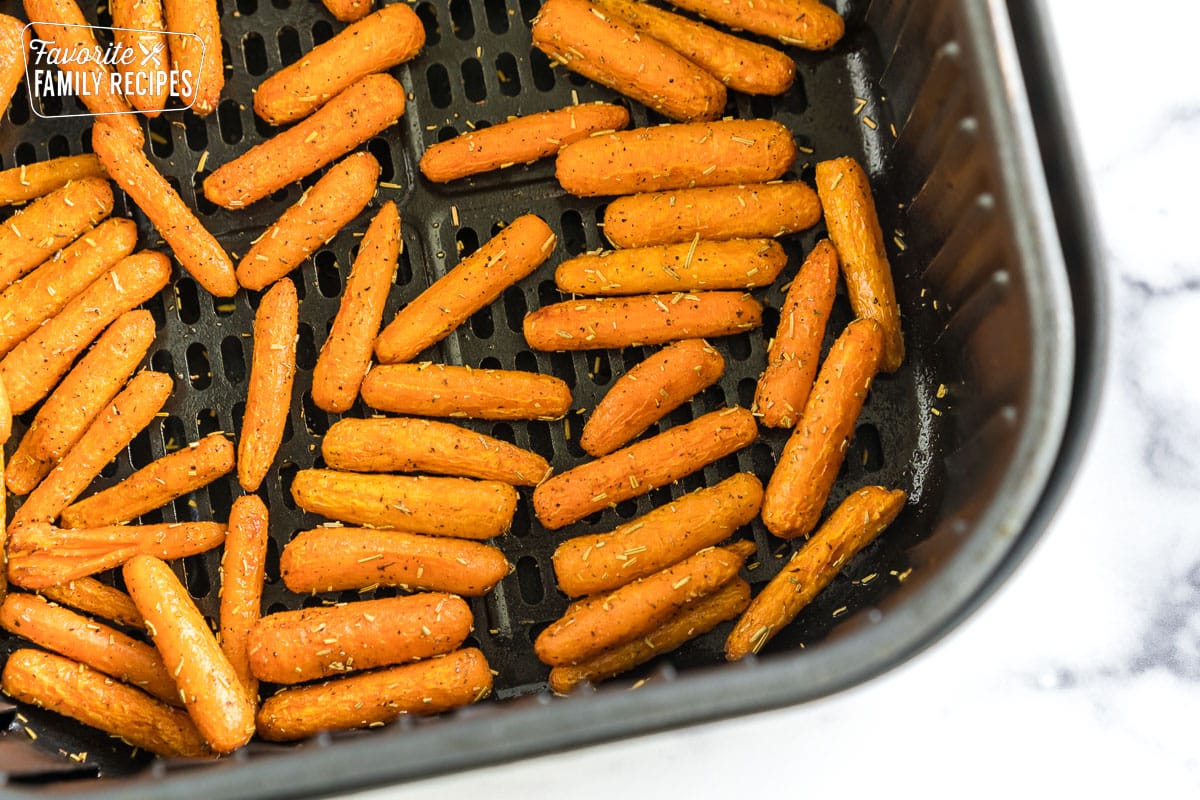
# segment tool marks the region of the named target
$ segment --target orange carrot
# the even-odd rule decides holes
[[[15,18],[7,15],[0,15],[0,116],[5,116],[12,99],[25,73],[25,60],[21,53],[25,50],[28,37],[21,22]]]
[[[258,495],[245,495],[236,499],[232,505],[220,570],[221,578],[219,615],[220,645],[251,700],[257,700],[258,684],[251,670],[248,645],[252,629],[260,619],[269,533],[269,511]]]
[[[49,587],[78,579],[119,567],[139,552],[136,546],[128,545],[106,549],[74,550],[51,552],[40,550],[25,552],[13,551],[11,547],[7,565],[7,579],[12,584],[33,591],[41,591]],[[16,530],[29,530],[45,523],[31,523],[30,525]]]
[[[93,616],[98,616],[128,627],[144,629],[144,622],[130,598],[123,592],[92,578],[81,578],[43,589],[40,593],[47,599],[62,605],[77,609]]]
[[[325,6],[336,19],[343,22],[354,22],[371,12],[372,0],[321,0]]]
[[[102,178],[84,178],[69,183],[36,200],[7,219],[0,227],[0,287],[7,287],[110,214],[113,207],[113,196],[108,181]]]
[[[0,206],[16,204],[33,200],[61,188],[70,182],[90,178],[105,178],[107,174],[94,154],[83,154],[49,159],[0,171]],[[3,19],[12,19],[7,17],[0,17],[0,36],[3,36]]]
[[[219,16],[216,0],[163,0],[166,29],[173,32],[192,35],[177,35],[169,37],[171,62],[174,70],[191,72],[191,81],[184,85],[181,95],[182,102],[200,116],[206,116],[216,110],[224,85],[224,70]]]
[[[7,555],[7,535],[8,501],[6,487],[0,481],[0,599],[5,596],[8,588],[6,559]],[[12,417],[7,392],[0,378],[0,471],[4,466],[4,453],[3,446],[11,435]]]
[[[165,76],[170,68],[167,37],[164,33],[164,15],[161,0],[113,0],[109,3],[115,43],[135,54],[136,58],[130,65],[117,65],[117,70],[122,73],[124,94],[128,103],[135,109],[150,117],[156,117],[166,108],[170,87],[167,81],[157,79],[159,74]]]
[[[256,492],[273,463],[283,437],[290,408],[296,364],[296,344],[299,310],[297,293],[292,280],[285,278],[274,285],[261,299],[254,321],[253,350],[248,392],[238,446],[237,468],[239,483],[246,492]]]
[[[555,279],[560,292],[570,294],[606,295],[626,295],[758,288],[772,284],[787,263],[787,255],[775,240],[759,238],[722,241],[699,241],[670,245],[632,248],[584,254],[563,261],[556,270]]]
[[[729,26],[772,37],[784,43],[815,51],[828,49],[840,39],[844,32],[845,23],[836,11],[818,0],[672,0],[673,4]]]
[[[366,376],[361,387],[362,399],[367,405],[379,410],[411,415],[490,419],[528,419],[551,420],[562,418],[573,402],[570,388],[565,382],[552,376],[520,371],[483,369],[423,362],[418,364],[397,364],[374,367]]]

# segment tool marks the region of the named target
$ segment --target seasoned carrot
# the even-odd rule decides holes
[[[647,3],[630,0],[592,0],[593,4],[605,12],[628,23],[636,30],[662,42],[705,69],[730,89],[750,94],[779,95],[791,88],[795,77],[795,64],[790,57],[775,49],[719,31],[709,26],[652,6]]]
[[[302,594],[366,589],[381,586],[398,586],[406,590],[428,590],[448,592],[465,596],[483,596],[513,569],[499,549],[479,542],[367,528],[325,527],[300,533],[283,549],[280,560],[281,575],[288,590]]]
[[[816,182],[830,237],[839,255],[851,305],[858,317],[873,319],[881,325],[884,334],[885,352],[881,368],[887,372],[894,372],[903,361],[905,349],[900,317],[891,268],[887,258],[883,237],[868,179],[861,166],[853,158],[845,157],[819,163],[816,168]]]
[[[317,469],[310,469],[297,472],[291,487],[291,493],[298,506],[307,511],[348,523],[400,530],[408,532],[472,539],[486,539],[505,534],[511,525],[518,497],[514,486],[496,481],[479,481],[461,478],[365,474]]]
[[[736,577],[745,557],[722,548],[713,547],[703,550],[672,566],[623,586],[607,594],[593,596],[573,603],[561,619],[554,622],[537,637],[533,647],[539,659],[550,666],[577,664],[592,658],[608,649],[647,635],[662,625],[689,603],[716,590]]]
[[[65,528],[90,528],[127,522],[153,509],[162,507],[173,500],[205,486],[234,469],[235,448],[223,434],[213,434],[188,447],[167,455],[149,464],[115,485],[70,506],[61,513],[61,525]]]
[[[505,289],[528,276],[548,258],[556,243],[556,236],[542,219],[534,215],[524,215],[515,219],[499,233],[403,307],[379,335],[375,345],[375,353],[379,361],[386,364],[411,361],[423,351],[444,338],[477,311],[496,300]]]
[[[584,254],[563,261],[556,270],[555,279],[560,291],[570,294],[606,295],[626,295],[714,290],[748,289],[771,285],[787,263],[787,255],[775,240],[758,238],[723,241],[701,241],[661,246],[632,248]]]
[[[7,219],[0,227],[0,287],[7,287],[109,215],[113,207],[113,195],[107,179],[93,177],[73,181],[36,200]]]
[[[765,644],[784,627],[836,576],[845,563],[890,525],[904,507],[907,495],[901,490],[889,490],[876,486],[868,486],[848,496],[811,538],[792,557],[752,602],[728,637],[725,647],[726,658],[732,662],[752,653],[758,653]]]
[[[642,495],[699,470],[711,463],[752,443],[757,435],[757,426],[751,413],[739,406],[708,413],[686,424],[674,427],[615,452],[552,477],[538,486],[533,493],[533,505],[538,518],[548,529],[557,529],[617,503]]]
[[[11,436],[12,430],[12,410],[8,397],[8,393],[1,378],[0,381],[0,459],[3,456],[2,447],[8,441]],[[1,500],[4,495],[0,495]]]
[[[51,552],[43,550],[20,552],[10,549],[7,566],[7,578],[9,583],[33,591],[41,591],[49,587],[78,579],[119,567],[138,553],[136,546],[128,545],[105,550],[95,549],[79,551],[74,550]],[[43,524],[33,522],[33,526]]]
[[[21,441],[5,472],[5,481],[12,492],[19,495],[28,495],[83,435],[93,421],[128,381],[141,362],[155,338],[155,324],[150,311],[136,310],[124,313],[114,321],[44,402]]]
[[[313,370],[311,397],[318,408],[333,413],[346,412],[357,399],[362,382],[370,366],[374,343],[380,328],[390,288],[394,282],[402,245],[400,217],[395,202],[389,201],[382,206],[365,233],[344,288],[339,308]]]
[[[570,408],[572,401],[571,389],[565,382],[552,376],[522,371],[481,369],[424,362],[417,364],[402,364],[378,366],[371,370],[364,379],[361,390],[363,401],[372,408],[401,414],[507,420],[518,419],[552,420],[561,418]]]
[[[329,730],[342,730],[383,725],[407,714],[435,714],[481,700],[491,692],[492,675],[484,655],[477,648],[467,648],[438,658],[361,675],[337,679],[313,686],[283,690],[265,701],[256,717],[259,736],[270,741],[287,741],[304,738]]]
[[[27,37],[23,24],[12,16],[0,15],[0,117],[5,116],[12,99],[25,73],[25,60],[22,54],[25,49]]]
[[[703,634],[744,611],[750,601],[750,585],[742,578],[735,578],[715,591],[690,603],[660,626],[645,636],[614,647],[576,665],[556,666],[550,670],[549,684],[552,691],[559,694],[569,693],[584,683],[595,684],[623,673],[657,656],[673,651],[686,642]]]
[[[0,627],[39,646],[84,664],[105,674],[139,688],[169,704],[180,705],[176,688],[160,657],[153,647],[69,610],[50,603],[37,595],[12,592],[0,606]]]
[[[53,602],[79,610],[91,615],[110,620],[127,627],[144,629],[144,622],[128,595],[117,589],[92,578],[82,578],[42,589],[41,595]]]
[[[611,242],[620,247],[639,247],[714,239],[777,237],[809,228],[820,220],[821,211],[817,193],[800,181],[767,184],[698,188],[618,197],[607,206],[604,216],[604,233]]]
[[[180,96],[183,103],[200,116],[206,116],[216,110],[224,85],[224,71],[219,13],[216,0],[162,0],[166,29],[173,32],[193,35],[177,35],[169,37],[171,63],[174,70],[190,72],[191,80],[184,85]]]
[[[165,757],[178,758],[207,758],[213,755],[193,722],[183,710],[169,706],[132,687],[114,681],[108,676],[67,658],[30,649],[20,649],[6,660],[1,679],[4,692],[18,701],[56,712],[118,737],[135,746]]]
[[[375,74],[363,78],[343,91],[310,116],[217,169],[204,180],[203,188],[207,199],[225,208],[234,209],[249,205],[330,163],[395,123],[403,113],[405,105],[405,89],[388,74]]]
[[[6,595],[8,588],[6,559],[8,550],[7,542],[8,498],[6,487],[0,481],[0,599]],[[3,470],[5,459],[3,446],[11,435],[12,423],[12,415],[7,393],[1,378],[0,381],[0,435],[0,470]]]
[[[807,535],[817,524],[846,453],[855,424],[881,362],[884,347],[882,329],[873,320],[859,319],[851,322],[835,342],[821,367],[803,412],[781,454],[767,487],[762,514],[765,525],[777,537],[789,539]]]
[[[285,276],[333,237],[362,211],[375,193],[380,170],[378,162],[370,153],[360,152],[349,156],[333,166],[254,242],[238,265],[236,273],[239,284],[248,289],[261,290]]]
[[[385,71],[416,56],[425,43],[425,29],[420,19],[409,5],[397,4],[384,7],[345,28],[335,36],[307,52],[302,59],[274,73],[259,85],[254,96],[254,108],[259,117],[274,125],[281,125],[303,118],[364,76]]]
[[[372,0],[321,0],[325,6],[336,19],[343,22],[352,22],[360,19],[371,12]]]
[[[438,184],[469,176],[530,162],[556,154],[565,146],[598,133],[623,129],[629,124],[629,113],[623,106],[598,102],[518,117],[514,117],[486,128],[474,130],[429,147],[421,157],[419,167],[426,178]]]
[[[133,63],[116,65],[122,75],[124,96],[132,107],[149,117],[156,117],[166,108],[170,90],[169,82],[160,78],[167,76],[170,67],[162,4],[162,0],[113,0],[109,4],[113,29],[113,37],[116,44],[135,54]]]
[[[533,44],[555,62],[563,64],[569,69],[638,101],[672,119],[683,121],[717,119],[726,107],[725,86],[700,67],[658,40],[641,36],[627,23],[605,14],[585,0],[548,0],[541,8],[532,25]]]
[[[296,364],[296,345],[299,309],[297,292],[291,280],[286,278],[272,286],[262,297],[254,320],[252,360],[246,404],[238,445],[237,468],[239,483],[246,492],[256,492],[273,463],[284,434],[290,407]]]
[[[828,49],[840,39],[844,32],[845,22],[836,11],[818,0],[671,0],[674,5],[737,29],[742,29],[774,38],[784,43],[815,51]]]
[[[618,195],[697,187],[766,182],[782,176],[795,160],[797,150],[790,131],[780,123],[768,120],[728,120],[656,126],[593,136],[563,148],[556,161],[556,176],[565,190],[579,196]]]
[[[244,495],[234,501],[231,509],[220,571],[221,575],[219,625],[221,647],[251,700],[258,700],[258,684],[251,670],[248,644],[251,632],[261,616],[269,531],[269,511],[258,495]]]
[[[123,131],[102,121],[93,126],[92,142],[94,150],[111,176],[145,214],[171,248],[179,262],[205,290],[217,297],[232,297],[238,288],[231,258],[166,180],[148,160],[137,143]]]
[[[146,620],[146,626],[166,666],[170,670],[187,711],[209,745],[218,752],[230,752],[247,743],[254,733],[255,705],[184,586],[165,562],[150,556],[136,556],[125,565],[122,573],[131,597]]]
[[[423,593],[415,595],[364,601],[277,613],[261,618],[250,633],[249,644],[250,665],[257,679],[282,684],[290,684],[334,676],[342,673],[393,665],[449,653],[457,649],[471,632],[473,617],[467,603],[455,595],[442,593]]]
[[[602,456],[632,441],[653,424],[718,380],[724,372],[725,364],[723,357],[702,339],[688,339],[668,346],[650,356],[619,378],[598,404],[584,426],[579,443],[589,455]]]
[[[557,351],[589,350],[664,343],[684,339],[733,335],[759,327],[762,322],[762,306],[750,295],[739,292],[704,292],[699,294],[645,295],[610,298],[587,298],[548,305],[526,315],[523,325],[525,340],[534,350]]]
[[[827,240],[821,240],[809,255],[790,287],[781,310],[777,330],[769,345],[766,369],[758,381],[752,410],[765,426],[791,428],[799,417],[810,392],[820,358],[821,345],[836,292],[838,268],[837,252]]]
[[[423,472],[500,481],[517,486],[534,486],[549,475],[551,467],[543,456],[504,441],[451,424],[432,420],[404,418],[385,418],[363,419],[346,418],[332,424],[322,442],[322,455],[329,468],[362,472]]]
[[[0,206],[22,203],[38,198],[62,187],[70,182],[90,178],[105,178],[107,174],[94,154],[83,154],[49,159],[0,171]],[[4,22],[0,22],[1,30]]]
[[[697,490],[654,510],[607,533],[582,535],[565,541],[554,552],[553,563],[559,589],[572,598],[610,591],[638,578],[647,576],[724,540],[757,516],[762,502],[763,489],[758,479],[749,473],[738,473],[713,487]]]

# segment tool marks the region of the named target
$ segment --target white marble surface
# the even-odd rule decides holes
[[[1196,190],[1200,183],[1200,7],[1192,0],[1133,5],[1114,0],[1048,0],[1092,183],[1113,290],[1112,355],[1104,402],[1089,454],[1054,524],[1015,576],[975,615],[939,645],[883,678],[828,699],[799,707],[361,794],[359,800],[472,796],[493,799],[513,797],[735,796],[787,775],[789,796],[947,796],[958,790],[989,798],[1031,791],[1033,796],[1200,796],[1200,752],[1195,731],[1200,709],[1200,539],[1191,505],[1200,494],[1200,369],[1196,368],[1194,325],[1200,317],[1200,251],[1191,240],[1200,221]]]

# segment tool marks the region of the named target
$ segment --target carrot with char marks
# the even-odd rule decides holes
[[[511,571],[512,567],[498,548],[473,541],[370,528],[339,527],[319,528],[300,533],[284,547],[280,560],[281,577],[290,591],[301,594],[371,589],[381,586],[398,586],[406,590],[427,590],[448,592],[464,596],[484,596]]]
[[[845,456],[854,427],[881,361],[884,347],[882,329],[872,319],[858,319],[849,324],[833,345],[823,364],[800,417],[779,458],[767,486],[762,513],[764,523],[774,536],[789,539],[807,535],[816,525]]]
[[[818,0],[671,0],[675,5],[736,29],[742,29],[774,38],[784,43],[815,51],[825,50],[833,46],[842,37],[845,27],[844,20],[836,11]]]
[[[556,243],[556,236],[541,218],[527,214],[518,218],[401,309],[390,324],[381,332],[375,344],[375,353],[380,362],[386,364],[409,361],[456,329],[473,314],[496,300],[505,289],[528,276],[548,258]]]
[[[116,45],[136,55],[130,64],[118,64],[117,69],[122,75],[126,99],[132,107],[149,117],[156,117],[165,109],[170,92],[170,83],[157,77],[169,74],[168,38],[165,34],[164,15],[161,0],[113,0],[109,4],[112,21],[112,34]]]
[[[380,328],[390,288],[393,284],[402,248],[400,215],[394,202],[388,201],[381,208],[365,232],[344,289],[338,311],[313,370],[311,397],[317,407],[332,414],[348,411],[357,398],[363,380],[369,370],[374,343]]]
[[[209,758],[214,755],[186,712],[158,701],[138,689],[113,681],[109,676],[68,658],[30,649],[20,649],[7,659],[0,679],[4,692],[16,700],[61,714],[125,740],[132,745],[164,757],[177,758]]]
[[[36,200],[7,219],[0,227],[0,287],[7,287],[112,213],[113,195],[108,181],[103,178],[84,178],[69,183]]]
[[[192,599],[169,566],[161,560],[148,556],[136,556],[125,565],[122,573],[131,597],[146,620],[146,626],[166,666],[170,670],[187,711],[209,745],[219,753],[228,753],[247,743],[254,734],[255,705]]]
[[[791,428],[802,412],[816,374],[825,330],[835,297],[838,268],[837,253],[827,240],[821,240],[809,255],[786,295],[775,335],[768,348],[767,365],[757,384],[752,410],[765,426]]]
[[[238,445],[237,468],[239,483],[246,492],[256,492],[274,461],[284,433],[290,408],[296,364],[296,340],[298,333],[298,297],[294,284],[286,277],[274,285],[261,299],[254,321],[252,361],[242,429]]]
[[[221,647],[251,700],[256,700],[258,695],[257,681],[251,669],[249,654],[249,641],[252,630],[260,619],[269,533],[269,513],[263,501],[256,495],[245,495],[235,500],[231,509],[220,569],[221,581],[219,601],[219,639]]]
[[[424,419],[394,418],[352,419],[346,417],[330,426],[322,442],[322,455],[329,468],[359,472],[423,472],[500,481],[518,486],[533,486],[549,475],[551,467],[542,456],[504,441],[448,423]]]
[[[797,150],[790,131],[778,122],[767,120],[731,120],[689,123],[640,128],[591,137],[565,147],[556,160],[556,176],[563,188],[578,196],[617,195],[695,187],[767,182],[783,175],[795,160]]]
[[[377,366],[366,375],[361,390],[363,400],[369,407],[395,413],[425,416],[503,420],[524,419],[553,420],[561,418],[571,407],[572,397],[569,386],[559,378],[525,371],[481,369],[424,362],[419,364],[401,364]]]
[[[525,340],[534,350],[555,351],[589,350],[664,343],[684,339],[733,335],[759,327],[762,322],[762,306],[749,295],[738,292],[704,292],[699,294],[645,295],[611,298],[587,298],[548,305],[526,315],[523,325]]]
[[[191,71],[192,81],[181,87],[180,100],[202,118],[216,110],[224,85],[224,69],[219,15],[216,0],[163,0],[166,30],[187,35],[176,35],[169,37],[171,64],[178,72]]]
[[[22,55],[28,38],[22,23],[15,18],[7,15],[0,15],[0,116],[4,116],[19,85],[25,74],[25,60]]]
[[[621,249],[580,255],[562,262],[554,274],[560,292],[604,296],[720,290],[748,289],[771,285],[787,264],[787,254],[775,240],[758,238],[721,241],[695,240],[690,243]]]
[[[601,400],[584,426],[579,444],[589,455],[602,456],[632,441],[653,424],[718,380],[724,372],[725,364],[723,357],[702,339],[689,339],[670,345],[653,354],[621,376]]]
[[[127,627],[144,629],[144,623],[132,601],[125,593],[93,578],[81,578],[41,589],[40,594],[50,601],[82,611],[88,614],[110,620]]]
[[[420,158],[419,168],[428,180],[440,183],[515,165],[529,163],[555,154],[568,145],[601,132],[620,130],[629,124],[629,113],[624,107],[598,102],[520,117],[514,117],[486,128],[472,130],[443,142],[431,145]]]
[[[851,494],[769,583],[752,602],[726,640],[725,651],[727,660],[736,661],[751,653],[758,653],[765,644],[784,627],[837,575],[846,562],[887,528],[905,506],[906,494],[901,490],[889,490],[870,485]]]
[[[256,717],[259,736],[269,741],[287,741],[305,738],[323,731],[342,730],[383,725],[407,714],[436,714],[481,700],[491,692],[492,674],[481,650],[468,648],[438,658],[361,675],[337,679],[313,686],[282,690],[265,701]]]
[[[532,30],[533,44],[554,62],[627,96],[672,119],[684,121],[717,119],[726,106],[726,87],[714,77],[673,49],[653,38],[640,36],[634,28],[618,18],[608,16],[585,0],[547,0],[534,19]]]
[[[49,159],[0,171],[0,206],[22,203],[41,197],[72,182],[88,178],[104,178],[108,175],[95,155],[90,153]]]
[[[708,413],[686,424],[674,427],[596,460],[551,477],[533,491],[533,505],[539,521],[548,529],[557,529],[617,503],[642,495],[699,470],[708,464],[751,444],[757,436],[757,424],[749,411],[738,406]]]

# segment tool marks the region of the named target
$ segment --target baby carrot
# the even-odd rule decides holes
[[[36,200],[12,215],[0,227],[0,288],[5,288],[37,266],[110,214],[113,207],[113,196],[108,181],[103,178],[91,177],[73,181]]]
[[[104,178],[108,175],[95,155],[90,153],[49,159],[0,171],[0,206],[22,203],[38,198],[62,187],[70,182],[90,178]]]
[[[224,85],[224,69],[219,15],[216,0],[163,0],[163,8],[167,30],[187,35],[169,36],[171,63],[174,70],[191,72],[192,80],[182,89],[181,101],[201,117],[206,116],[216,110]]]
[[[40,594],[49,600],[117,623],[124,626],[144,629],[144,622],[126,593],[92,578],[80,578],[40,590]]]
[[[572,397],[569,386],[557,377],[522,371],[485,369],[422,362],[417,364],[400,364],[377,366],[366,375],[361,388],[362,399],[371,408],[402,414],[489,419],[529,419],[552,420],[561,418],[571,407]]]
[[[165,34],[164,14],[161,0],[112,0],[109,4],[113,28],[112,33],[115,43],[136,56],[131,64],[118,64],[116,68],[122,75],[126,87],[132,86],[133,91],[125,90],[126,99],[132,107],[149,117],[157,117],[166,107],[171,87],[167,81],[152,83],[158,74],[167,75],[169,69],[168,38]]]
[[[817,51],[828,49],[840,39],[844,32],[845,22],[834,9],[817,0],[671,0],[677,7],[691,11],[731,27],[769,36],[787,44]]]
[[[22,55],[27,39],[23,24],[15,18],[7,15],[0,15],[0,116],[4,116],[25,73],[25,60]]]
[[[297,293],[292,280],[285,278],[272,286],[262,297],[254,320],[252,360],[247,399],[238,443],[237,468],[239,482],[245,491],[253,492],[258,489],[274,461],[284,433],[290,408],[296,361],[296,344],[299,310]]]
[[[257,700],[259,684],[252,673],[248,651],[248,642],[253,628],[260,619],[269,533],[269,511],[258,495],[245,495],[233,501],[220,568],[221,580],[219,615],[220,645],[251,700]]]
[[[322,0],[323,4],[336,19],[343,22],[354,22],[371,12],[372,0]]]

